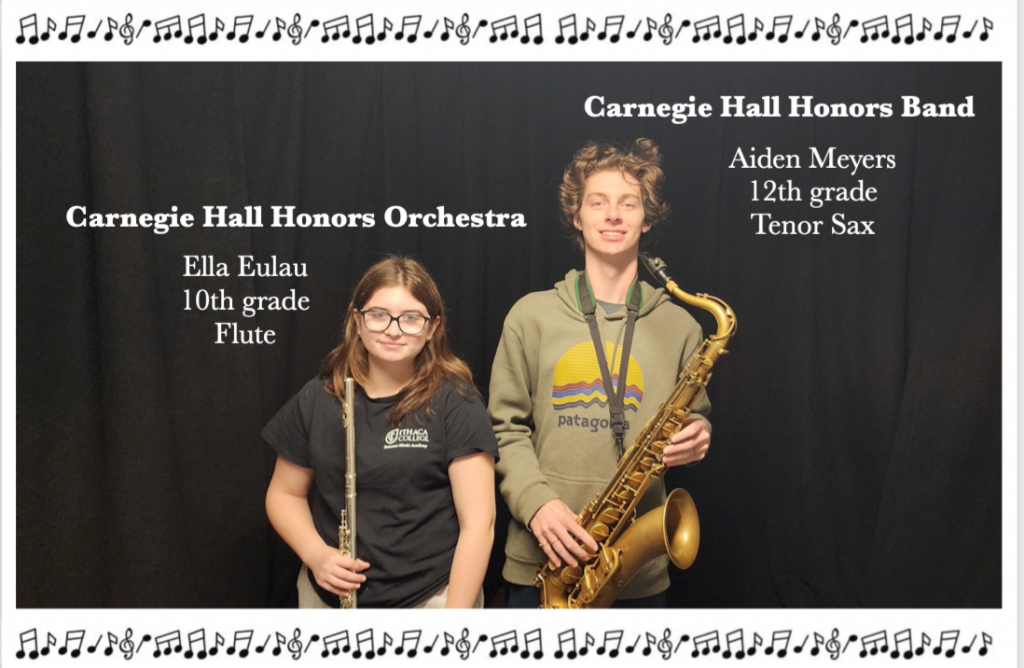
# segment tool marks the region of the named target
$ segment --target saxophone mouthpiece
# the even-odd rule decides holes
[[[667,285],[672,279],[667,275],[667,267],[666,263],[657,257],[652,258],[640,252],[639,256],[650,273],[655,277],[663,284]]]

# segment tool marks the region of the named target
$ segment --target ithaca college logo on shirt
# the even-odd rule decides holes
[[[400,428],[398,429],[393,429],[386,434],[384,449],[403,448],[427,448],[429,441],[429,435],[427,430],[423,428],[416,429]]]

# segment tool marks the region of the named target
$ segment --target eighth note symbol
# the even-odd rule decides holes
[[[30,16],[24,17],[20,19],[21,34],[16,39],[16,43],[21,44],[25,43],[26,39],[25,34],[27,29],[31,29],[32,35],[27,38],[29,43],[32,45],[38,44],[39,40],[37,33],[37,18],[35,13]]]
[[[67,17],[65,29],[58,36],[62,41],[68,38],[69,34],[71,43],[78,43],[80,40],[80,36],[86,15],[82,15],[72,16]],[[71,29],[74,28],[77,30],[71,35]]]
[[[576,13],[566,16],[559,19],[559,36],[554,39],[557,45],[567,41],[570,45],[575,45],[578,41],[576,23]],[[571,35],[567,37],[565,35],[566,31],[571,31]]]
[[[523,44],[528,44],[530,41],[530,33],[533,28],[537,28],[537,33],[533,38],[533,43],[539,45],[543,42],[543,38],[541,22],[541,16],[539,13],[529,17],[524,20],[524,34],[520,41]],[[983,39],[988,39],[986,35]]]
[[[554,654],[554,659],[560,659],[564,656],[571,660],[576,658],[577,654],[576,649],[575,632],[574,628],[566,631],[559,633],[557,637],[559,645],[558,649]],[[564,646],[568,646],[568,651],[564,650]]]
[[[531,645],[536,645],[536,650],[532,652],[533,658],[537,660],[542,659],[544,655],[543,650],[541,630],[538,628],[525,633],[524,636],[525,649],[520,654],[521,659],[528,659],[531,655]]]

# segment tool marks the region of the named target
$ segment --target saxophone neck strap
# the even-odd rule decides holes
[[[613,385],[603,343],[599,331],[596,316],[596,304],[591,294],[588,280],[585,273],[577,277],[577,287],[582,312],[588,324],[609,405],[610,419],[619,458],[624,455],[624,398],[627,378],[628,364],[636,318],[640,307],[642,289],[638,278],[634,281],[627,298],[627,318],[617,380],[617,385]]]

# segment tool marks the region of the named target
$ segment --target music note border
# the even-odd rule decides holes
[[[923,655],[928,648],[949,658],[968,655],[986,656],[997,641],[988,630],[887,628],[874,627],[863,632],[836,628],[708,628],[596,629],[592,627],[509,628],[491,636],[466,626],[439,630],[428,644],[420,645],[430,637],[420,629],[357,627],[342,628],[337,624],[325,636],[322,629],[307,631],[299,627],[260,629],[197,628],[113,629],[46,629],[38,626],[19,632],[20,646],[13,658],[31,660],[49,654],[52,648],[61,656],[78,657],[84,652],[92,654],[106,644],[101,653],[109,658],[116,650],[128,661],[136,654],[150,654],[155,660],[184,651],[184,659],[213,657],[232,640],[225,653],[244,658],[251,652],[289,655],[296,661],[309,654],[323,658],[344,653],[350,660],[371,659],[389,654],[411,660],[420,653],[428,655],[443,641],[439,654],[465,661],[476,655],[489,658],[518,654],[523,659],[544,659],[544,644],[557,648],[552,657],[556,660],[583,658],[592,650],[599,656],[615,659],[621,653],[658,657],[668,662],[682,652],[695,661],[719,652],[723,659],[751,657],[761,648],[763,656],[783,658],[789,653],[801,654],[808,645],[811,657],[823,653],[834,661],[844,656],[866,658],[880,654],[905,659]],[[97,639],[85,648],[87,638]],[[264,641],[250,649],[259,637]]]
[[[157,26],[151,42],[178,46],[207,44],[224,32],[229,44],[239,47],[262,39],[271,25],[276,25],[273,42],[295,45],[328,43],[343,38],[353,45],[383,43],[394,29],[396,45],[424,44],[443,21],[446,31],[440,40],[451,46],[485,45],[505,41],[524,45],[570,47],[587,40],[592,31],[605,46],[633,39],[645,21],[648,28],[643,39],[670,48],[711,41],[740,45],[755,41],[762,31],[766,42],[778,46],[800,40],[812,24],[816,27],[811,40],[832,46],[889,43],[910,45],[923,42],[927,34],[950,45],[972,39],[984,43],[995,33],[996,25],[988,16],[903,14],[862,17],[831,15],[716,15],[672,20],[671,14],[656,18],[640,14],[588,15],[577,11],[562,15],[537,13],[524,17],[513,14],[469,18],[468,13],[453,19],[440,15],[432,17],[422,14],[353,14],[351,28],[348,14],[333,18],[244,14],[232,15],[157,15],[142,17],[133,24],[131,14],[124,18],[90,14],[46,15],[34,11],[9,24],[18,45],[81,44],[98,36],[104,22],[109,26],[103,40],[109,42],[118,31],[126,46],[132,46],[149,26]],[[307,40],[312,31],[323,24],[325,33],[321,39]],[[694,26],[693,40],[678,40],[682,30]],[[479,31],[491,25],[490,34],[478,38]],[[621,41],[623,27],[636,25]],[[554,40],[545,43],[544,32],[557,35]],[[420,25],[433,26],[419,37]],[[251,36],[252,25],[265,26]],[[60,30],[57,40],[49,40],[50,34]],[[455,32],[458,39],[449,41],[448,32]],[[850,34],[853,28],[860,28],[863,34]],[[791,26],[803,27],[790,35]],[[95,27],[82,35],[86,25]],[[826,31],[829,39],[818,40]]]

